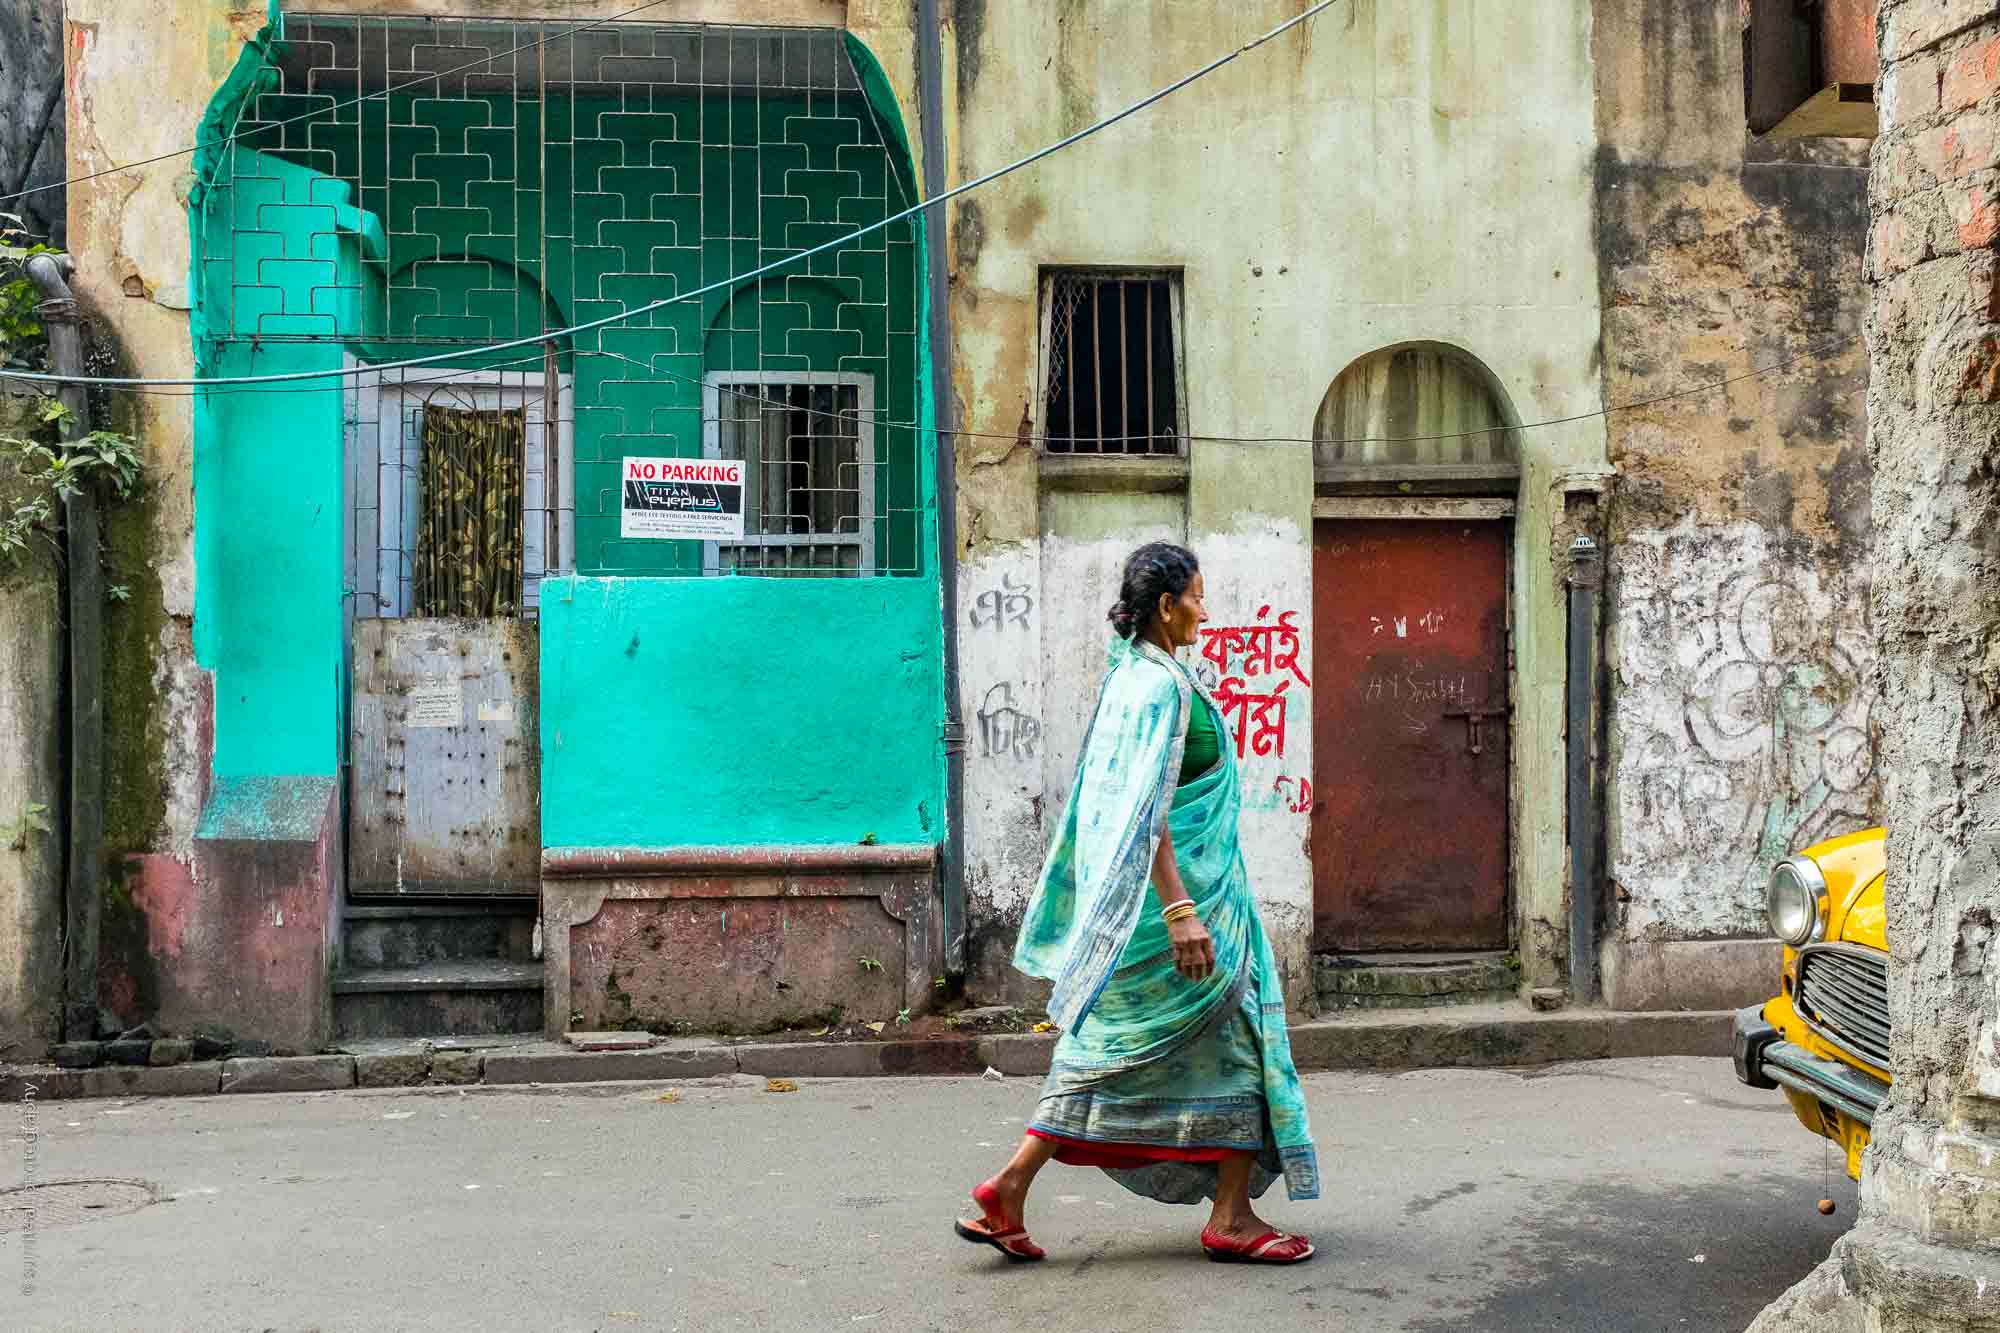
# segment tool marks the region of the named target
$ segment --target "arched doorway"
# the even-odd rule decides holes
[[[1340,374],[1326,393],[1315,422],[1315,800],[1312,819],[1316,948],[1337,952],[1501,949],[1509,945],[1509,560],[1519,465],[1514,415],[1493,378],[1477,360],[1453,347],[1418,343],[1361,357]]]

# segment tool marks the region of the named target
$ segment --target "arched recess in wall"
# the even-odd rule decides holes
[[[571,322],[561,304],[533,275],[511,261],[468,253],[411,260],[385,275],[378,317],[389,342],[357,346],[356,355],[365,361],[405,359],[450,350],[456,346],[509,342],[547,330],[565,328]],[[461,370],[501,364],[517,369],[536,354],[533,349],[516,348],[484,357],[468,357],[452,364]],[[567,336],[556,339],[563,372],[572,370],[572,340]],[[444,373],[430,370],[431,378]]]
[[[1513,495],[1521,472],[1518,420],[1503,389],[1483,363],[1462,349],[1439,343],[1410,343],[1375,351],[1348,365],[1329,387],[1314,420],[1316,490],[1326,494],[1406,494]]]
[[[885,306],[869,301],[863,282],[836,276],[778,276],[738,287],[717,309],[704,336],[704,453],[746,460],[746,532],[763,547],[737,553],[739,571],[800,568],[881,573],[912,573],[922,564],[918,434],[897,410]]]

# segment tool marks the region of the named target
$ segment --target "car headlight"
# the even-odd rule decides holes
[[[1822,928],[1818,902],[1825,889],[1825,881],[1816,864],[1802,857],[1780,861],[1771,874],[1767,891],[1767,922],[1772,933],[1786,945],[1797,948],[1815,939]]]

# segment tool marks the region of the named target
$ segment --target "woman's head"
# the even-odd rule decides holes
[[[1151,543],[1136,550],[1126,561],[1119,597],[1108,616],[1115,630],[1122,638],[1147,637],[1174,648],[1194,644],[1199,626],[1207,619],[1203,603],[1204,589],[1198,562],[1193,552],[1176,544]]]

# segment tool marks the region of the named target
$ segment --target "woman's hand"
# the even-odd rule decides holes
[[[1212,938],[1198,917],[1188,916],[1169,924],[1168,932],[1176,970],[1189,981],[1202,981],[1214,971],[1215,951]]]

